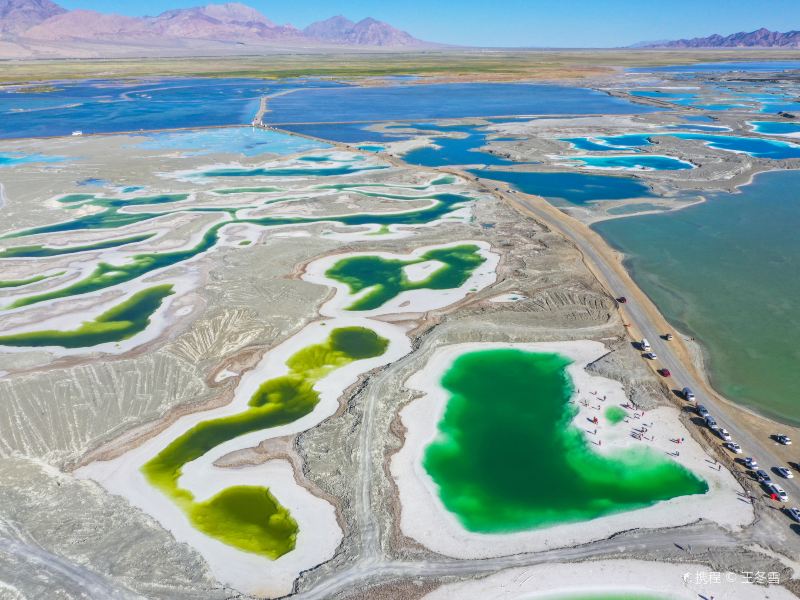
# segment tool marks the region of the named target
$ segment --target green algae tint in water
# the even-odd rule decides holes
[[[486,533],[510,532],[585,520],[647,506],[678,496],[706,493],[708,487],[705,482],[684,468],[647,448],[619,452],[606,456],[595,453],[587,443],[583,433],[571,424],[577,409],[568,403],[573,389],[565,370],[570,361],[558,354],[539,354],[510,349],[470,352],[458,358],[442,379],[442,385],[451,395],[439,427],[439,436],[426,448],[423,465],[438,487],[443,504],[470,531]]]
[[[431,250],[418,259],[409,260],[385,259],[378,256],[359,256],[344,259],[338,262],[326,272],[326,276],[347,284],[353,294],[366,290],[371,290],[349,306],[348,310],[371,310],[381,306],[404,291],[423,289],[450,289],[460,287],[470,276],[475,269],[486,260],[479,253],[479,247],[474,245],[464,245],[455,247]],[[411,282],[404,276],[404,267],[433,260],[444,263],[423,280]]]
[[[104,312],[93,321],[87,321],[72,331],[46,330],[0,336],[0,345],[24,347],[34,347],[57,346],[68,348],[79,348],[93,346],[104,343],[121,341],[129,338],[144,330],[150,324],[150,318],[161,305],[165,298],[173,294],[173,285],[166,284],[146,289],[135,294],[125,301]]]
[[[618,406],[611,406],[606,409],[604,414],[606,419],[612,424],[616,425],[624,421],[628,415],[626,411],[622,408]]]
[[[141,468],[150,483],[178,504],[198,530],[229,545],[274,559],[292,550],[295,546],[298,526],[289,513],[266,488],[255,486],[233,486],[202,502],[195,502],[193,494],[177,485],[184,465],[199,458],[220,444],[248,433],[290,423],[312,412],[320,400],[314,385],[331,372],[355,361],[380,356],[387,350],[388,341],[369,329],[359,327],[335,328],[324,342],[307,347],[294,354],[287,362],[289,373],[266,381],[255,391],[248,404],[248,409],[241,413],[199,423],[176,439]]]

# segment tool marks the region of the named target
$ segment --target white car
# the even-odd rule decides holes
[[[788,496],[784,489],[778,485],[773,483],[767,486],[771,494],[773,494],[782,502],[788,502]]]
[[[776,435],[775,439],[779,443],[783,445],[791,445],[792,443],[791,439],[786,435],[780,434],[781,435]]]
[[[743,453],[741,448],[737,443],[730,441],[725,444],[725,445],[729,450],[735,454],[739,454]]]
[[[644,354],[644,357],[650,360],[655,360],[657,359],[657,355],[653,352],[648,352]]]
[[[718,435],[725,441],[728,442],[732,441],[732,438],[728,431],[724,428],[721,428],[717,430]]]
[[[790,479],[794,478],[792,471],[787,468],[783,467],[776,467],[776,472],[780,475],[785,478]]]
[[[796,522],[800,522],[800,511],[797,507],[794,507],[787,509],[787,512],[790,517]]]
[[[758,469],[758,462],[752,457],[748,457],[744,459],[744,463],[747,468],[751,470],[755,470]]]

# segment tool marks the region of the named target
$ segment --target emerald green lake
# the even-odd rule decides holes
[[[149,325],[151,317],[160,306],[165,298],[173,294],[173,285],[165,284],[138,292],[125,301],[113,307],[93,320],[85,322],[75,329],[67,331],[55,330],[45,330],[0,336],[0,345],[23,347],[34,347],[57,346],[68,348],[78,348],[94,346],[100,344],[125,340],[141,332]]]
[[[344,259],[338,262],[325,273],[327,277],[347,284],[353,294],[369,289],[367,294],[361,297],[346,309],[355,311],[376,309],[404,291],[423,289],[450,289],[457,288],[464,284],[478,266],[485,262],[485,258],[479,254],[480,247],[470,244],[453,247],[430,250],[417,259],[404,260],[396,259],[387,259],[377,256],[357,256]],[[433,271],[427,278],[412,282],[405,276],[404,267],[433,260],[441,262],[442,266]]]
[[[565,369],[571,362],[561,355],[533,353],[514,349],[495,349],[466,353],[455,360],[440,382],[450,395],[436,438],[424,451],[423,466],[438,487],[442,502],[470,532],[503,533],[580,521],[647,506],[679,496],[705,493],[709,488],[703,480],[676,463],[646,447],[600,455],[593,450],[582,430],[570,424],[578,409],[568,402],[574,390]]]
[[[593,226],[612,246],[626,254],[626,265],[637,282],[654,301],[669,321],[701,342],[705,350],[711,379],[715,387],[728,397],[765,415],[793,425],[800,425],[796,377],[797,367],[800,362],[800,319],[796,316],[800,287],[800,171],[765,172],[735,194],[720,193],[708,195],[708,201],[676,212],[636,216],[598,223]]]
[[[240,413],[199,423],[177,438],[140,469],[150,483],[175,502],[188,516],[194,527],[226,544],[275,559],[292,550],[295,546],[298,526],[285,507],[281,506],[267,488],[256,486],[236,486],[225,489],[205,502],[196,502],[193,493],[178,486],[184,465],[199,458],[218,445],[248,433],[290,423],[312,412],[320,400],[314,385],[334,370],[356,361],[383,355],[389,342],[370,329],[359,327],[335,328],[325,341],[305,348],[292,355],[286,363],[289,369],[288,374],[265,381],[249,400],[247,409]]]

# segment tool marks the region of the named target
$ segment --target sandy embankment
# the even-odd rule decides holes
[[[392,459],[391,472],[397,483],[402,510],[400,526],[403,533],[432,550],[456,558],[482,558],[571,546],[605,538],[617,532],[637,528],[659,528],[680,526],[704,517],[735,531],[753,520],[753,509],[749,502],[743,502],[737,494],[742,489],[726,469],[717,470],[701,447],[694,441],[679,421],[677,409],[662,407],[649,411],[639,419],[613,426],[603,418],[604,408],[628,403],[621,383],[585,372],[585,366],[608,352],[601,343],[592,341],[523,344],[474,343],[449,346],[437,350],[424,369],[411,377],[405,385],[426,393],[400,411],[402,422],[407,430],[405,444]],[[449,396],[439,383],[443,374],[458,356],[467,352],[496,348],[513,348],[536,352],[557,352],[574,361],[567,369],[576,389],[574,399],[579,410],[572,424],[586,432],[595,450],[604,454],[645,444],[666,454],[681,453],[673,459],[700,476],[708,483],[709,490],[705,495],[679,497],[645,508],[610,515],[587,521],[509,534],[484,534],[467,531],[442,504],[435,484],[421,464],[425,449],[435,438]],[[631,429],[649,423],[647,435],[652,441],[638,440],[631,436]],[[599,419],[596,436],[584,426],[596,415]],[[680,445],[670,440],[684,438]]]
[[[573,598],[607,594],[612,595],[639,597],[645,595],[660,599],[679,600],[696,600],[700,598],[719,600],[796,600],[795,596],[785,589],[776,585],[764,586],[747,583],[742,573],[716,572],[704,565],[657,563],[633,560],[609,560],[567,564],[557,563],[501,571],[482,579],[444,585],[424,596],[423,600],[461,600],[467,598],[480,598],[484,600],[569,600]],[[762,573],[760,577],[769,580],[770,574]]]

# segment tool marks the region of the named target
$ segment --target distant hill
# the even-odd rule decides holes
[[[0,33],[19,33],[49,18],[67,11],[49,0],[0,0]]]
[[[355,22],[340,16],[317,22],[302,30],[290,25],[276,24],[254,8],[238,3],[216,4],[168,11],[153,17],[131,17],[86,10],[67,11],[49,0],[0,0],[0,58],[24,56],[26,52],[33,56],[114,56],[127,54],[146,55],[185,53],[201,51],[233,51],[241,46],[256,52],[259,48],[280,47],[366,47],[399,48],[432,46],[386,23],[370,18]]]
[[[388,46],[397,47],[420,45],[419,41],[406,32],[397,29],[386,23],[370,18],[366,18],[356,23],[340,15],[326,20],[317,22],[307,27],[302,31],[305,35],[313,39],[347,45]]]
[[[634,47],[643,48],[800,48],[800,31],[790,31],[783,33],[762,28],[755,31],[735,33],[727,36],[715,35],[704,37],[671,41],[663,41],[635,44]]]

